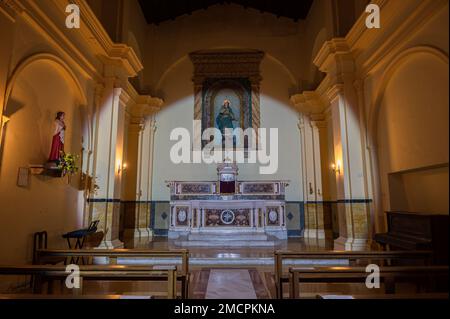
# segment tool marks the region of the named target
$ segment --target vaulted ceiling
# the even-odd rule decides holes
[[[244,6],[246,8],[252,8],[264,12],[271,13],[277,16],[290,18],[296,21],[300,19],[305,19],[314,0],[232,0],[230,1],[220,0],[138,0],[148,24],[158,24],[165,21],[174,19],[185,14],[190,14],[194,11],[201,9],[206,9],[210,6],[217,4],[236,4]]]

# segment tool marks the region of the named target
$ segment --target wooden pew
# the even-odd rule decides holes
[[[277,299],[283,299],[283,283],[288,282],[288,275],[283,275],[283,260],[289,259],[300,260],[306,260],[310,259],[317,260],[347,260],[350,265],[356,265],[358,262],[363,261],[367,263],[376,263],[380,266],[391,263],[397,260],[417,260],[426,265],[431,264],[432,252],[430,251],[338,251],[296,252],[279,250],[274,252],[274,273]]]
[[[290,298],[295,299],[300,297],[300,292],[299,283],[365,283],[367,277],[370,273],[366,272],[366,267],[302,267],[291,267],[289,271]],[[415,283],[422,289],[424,282],[432,286],[436,283],[436,279],[448,278],[449,272],[448,266],[425,266],[395,267],[380,267],[380,284],[384,282],[384,293],[389,294],[395,294],[395,285],[398,281]]]
[[[73,288],[73,295],[81,295],[83,288],[83,281],[87,280],[106,281],[167,281],[168,299],[176,299],[176,280],[177,274],[176,267],[172,266],[167,266],[155,268],[147,266],[101,265],[90,265],[88,266],[80,266],[80,288]],[[43,282],[49,282],[49,291],[50,289],[52,280],[60,280],[64,281],[70,273],[66,272],[66,266],[60,265],[0,265],[0,275],[32,275],[36,279],[33,288],[33,293],[41,293]]]
[[[181,269],[177,269],[177,278],[182,284],[181,296],[184,300],[188,298],[189,286],[189,251],[185,249],[173,250],[154,250],[132,249],[91,249],[69,250],[55,250],[41,249],[36,251],[36,264],[45,264],[47,259],[52,259],[60,257],[68,258],[72,259],[76,257],[79,258],[87,257],[91,258],[98,257],[106,257],[109,259],[109,263],[113,265],[117,264],[117,259],[126,257],[133,258],[153,258],[157,257],[166,258],[172,257],[181,258]]]

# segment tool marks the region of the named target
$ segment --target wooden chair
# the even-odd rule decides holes
[[[171,258],[169,257],[181,258],[182,263],[180,268],[177,267],[177,280],[181,282],[182,287],[181,296],[184,299],[188,298],[190,276],[189,275],[189,251],[185,249],[161,251],[154,250],[122,249],[83,249],[79,250],[38,250],[37,254],[39,263],[42,257],[44,259],[51,256],[54,257],[62,257],[66,258],[71,257],[87,257],[91,258],[98,257],[107,257],[109,260],[109,264],[114,265],[118,263],[118,258],[122,258],[126,257],[131,258],[153,258],[157,257],[164,258]]]
[[[366,267],[317,267],[307,268],[289,268],[289,275],[290,298],[296,299],[300,297],[300,291],[299,284],[304,283],[365,283],[367,278],[370,273],[366,272]],[[395,267],[380,267],[380,283],[384,283],[384,294],[395,294],[396,286],[395,284],[399,282],[407,282],[416,284],[420,292],[426,291],[434,293],[437,281],[446,278],[448,283],[448,266],[425,266]]]
[[[296,252],[279,250],[274,252],[274,273],[277,299],[283,299],[283,283],[288,282],[288,274],[283,274],[283,261],[288,259],[295,260],[343,260],[348,262],[348,265],[357,265],[363,262],[366,264],[371,263],[376,263],[380,266],[387,265],[392,265],[393,261],[404,260],[415,260],[424,265],[431,264],[432,252],[428,251],[329,251],[307,252]]]
[[[168,266],[155,268],[146,266],[129,266],[119,265],[94,266],[90,265],[88,266],[80,266],[80,288],[73,288],[73,294],[78,296],[82,294],[83,290],[83,283],[85,280],[106,281],[167,281],[167,290],[169,299],[176,299],[176,267],[172,266]],[[0,267],[0,275],[32,275],[37,279],[34,284],[33,289],[33,293],[41,293],[44,283],[47,283],[48,294],[52,292],[52,280],[65,281],[68,275],[66,271],[66,266],[61,265],[5,265]]]

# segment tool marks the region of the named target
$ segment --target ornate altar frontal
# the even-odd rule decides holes
[[[214,240],[219,238],[230,245],[231,239],[253,241],[252,245],[271,246],[273,242],[268,241],[269,236],[273,236],[277,239],[287,239],[287,233],[285,219],[285,189],[288,184],[288,181],[237,181],[236,177],[238,169],[235,164],[226,163],[218,165],[218,181],[197,181],[193,182],[181,181],[173,181],[167,182],[171,192],[169,238],[176,239],[182,238],[188,240],[181,242],[183,246],[210,246]],[[232,245],[239,246],[238,241]]]

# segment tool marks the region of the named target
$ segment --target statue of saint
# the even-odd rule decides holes
[[[64,153],[64,141],[66,126],[64,121],[65,113],[63,112],[58,112],[55,119],[54,124],[54,133],[53,135],[51,149],[48,161],[51,162],[59,162],[60,158]]]
[[[227,99],[225,100],[224,100],[223,104],[216,119],[216,123],[223,136],[225,135],[225,129],[228,128],[234,130],[233,121],[237,121],[234,115],[233,111],[231,107],[231,102]]]

